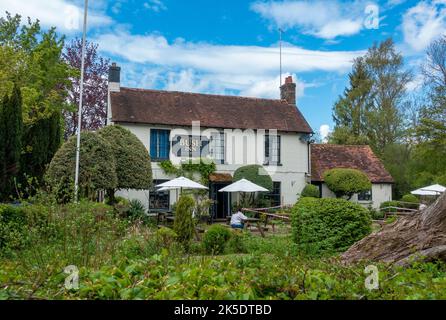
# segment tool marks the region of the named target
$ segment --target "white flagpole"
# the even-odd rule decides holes
[[[87,18],[88,0],[85,0],[84,9],[83,34],[82,42],[81,59],[81,67],[80,88],[80,92],[78,112],[77,140],[76,153],[75,183],[74,191],[75,193],[74,198],[75,202],[78,202],[79,182],[79,169],[80,147],[80,138],[82,119],[81,120],[82,114],[83,93],[84,71],[85,45],[86,40]]]

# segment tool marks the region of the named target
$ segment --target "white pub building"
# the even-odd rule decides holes
[[[141,140],[151,156],[154,184],[155,185],[176,177],[166,175],[159,165],[161,161],[168,160],[177,165],[184,161],[202,158],[216,163],[216,173],[209,178],[209,198],[215,201],[211,211],[213,218],[223,218],[231,212],[228,206],[228,193],[216,192],[232,182],[232,176],[237,168],[251,164],[258,164],[263,166],[273,180],[273,188],[269,195],[274,205],[293,205],[306,183],[311,183],[311,161],[310,138],[313,132],[308,123],[296,105],[296,86],[291,77],[287,77],[280,89],[281,99],[266,99],[167,91],[128,88],[120,86],[120,68],[114,64],[110,67],[107,124],[118,124],[130,130]],[[176,201],[175,191],[159,191],[153,190],[121,190],[120,195],[141,200],[149,209],[166,210]]]

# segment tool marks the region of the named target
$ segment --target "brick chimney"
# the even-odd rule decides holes
[[[114,61],[111,66],[109,68],[109,74],[108,79],[109,91],[114,92],[119,92],[120,90],[120,72],[121,68],[119,66],[118,67]]]
[[[286,100],[289,104],[296,105],[296,85],[293,81],[292,76],[287,76],[285,79],[285,83],[280,87],[281,99]]]

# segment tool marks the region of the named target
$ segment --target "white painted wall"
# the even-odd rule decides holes
[[[380,204],[385,201],[389,201],[392,200],[392,184],[372,184],[372,201],[358,201],[358,197],[357,194],[353,195],[350,201],[356,202],[366,207],[370,206],[374,208],[379,208]],[[322,185],[322,198],[335,198],[335,194],[330,190],[329,190],[327,186],[324,182]]]
[[[285,133],[279,132],[281,139],[281,165],[277,166],[263,166],[271,176],[273,181],[281,181],[281,195],[283,203],[287,205],[294,204],[297,199],[297,195],[304,188],[309,171],[308,144],[300,140],[300,134],[294,133]],[[264,159],[264,140],[263,136],[255,135],[255,132],[243,131],[239,130],[231,133],[228,132],[225,140],[226,164],[217,164],[217,172],[233,174],[236,169],[247,164],[259,164],[263,165]],[[134,124],[120,124],[135,134],[142,142],[148,151],[150,150],[150,128],[173,130],[173,127],[152,125]],[[129,198],[137,198],[148,207],[148,191],[124,190],[120,190],[117,195]],[[152,162],[153,179],[170,179],[175,178],[172,176],[166,176],[162,170],[156,162]],[[182,160],[171,153],[170,160],[175,164],[179,164]],[[199,132],[203,135],[209,136],[212,129],[201,128]],[[176,195],[175,191],[171,191],[171,203],[176,202]],[[184,128],[184,132],[179,134],[191,134],[191,130]],[[198,135],[195,132],[191,135]]]

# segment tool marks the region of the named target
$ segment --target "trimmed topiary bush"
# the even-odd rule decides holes
[[[349,199],[351,198],[353,194],[363,192],[371,189],[372,185],[369,179],[366,174],[359,170],[354,169],[338,168],[334,168],[336,169],[331,169],[324,172],[324,180],[330,190],[339,198],[345,196]]]
[[[413,209],[417,209],[419,205],[420,201],[419,200],[415,195],[411,194],[405,194],[401,199],[402,202],[404,202],[402,205],[403,207]]]
[[[79,191],[80,196],[94,200],[96,196],[96,191],[116,188],[118,181],[116,173],[116,161],[110,145],[105,140],[95,133],[86,131],[81,133]],[[76,150],[76,137],[73,136],[59,148],[52,160],[46,173],[45,179],[56,194],[59,202],[69,202],[72,198],[74,194],[74,185]]]
[[[242,179],[246,179],[252,182],[269,190],[272,190],[273,184],[271,177],[263,167],[259,165],[246,165],[248,166],[243,166],[239,168],[234,172],[234,176],[233,178],[234,182]]]
[[[354,243],[370,233],[371,229],[371,219],[368,210],[357,204],[348,201],[344,199],[325,198],[321,199],[311,198],[301,198],[295,205],[292,210],[292,236],[294,241],[302,250],[308,254],[315,254],[340,252],[345,250]]]
[[[309,197],[320,198],[320,192],[319,188],[315,185],[309,184],[307,184],[303,189],[301,193],[301,197]]]
[[[223,253],[226,246],[226,242],[231,238],[231,232],[228,228],[218,224],[214,224],[216,225],[212,225],[204,235],[203,242],[204,247],[207,253],[210,254],[217,255]]]
[[[152,182],[152,175],[151,162],[149,154],[142,142],[132,133],[128,130],[118,125],[111,125],[105,127],[98,131],[99,136],[101,137],[109,143],[116,160],[116,172],[118,180],[117,188],[124,189],[149,189]]]
[[[177,203],[175,213],[174,227],[173,229],[177,235],[177,240],[187,249],[193,236],[194,228],[194,224],[192,216],[192,213],[195,206],[195,202],[191,196],[182,195]]]

